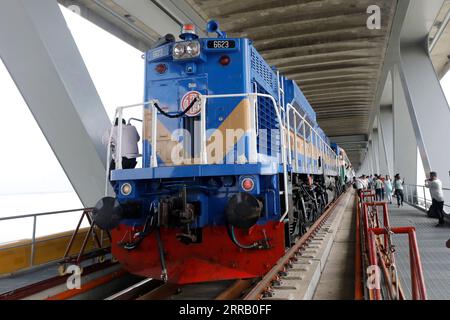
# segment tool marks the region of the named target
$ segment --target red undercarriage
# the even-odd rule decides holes
[[[181,232],[176,229],[161,229],[161,237],[163,245],[165,262],[168,273],[168,282],[183,284],[220,280],[252,278],[265,275],[285,252],[284,237],[284,225],[274,221],[262,226],[255,226],[246,231],[236,229],[236,237],[239,242],[246,245],[264,239],[264,231],[270,243],[271,248],[259,250],[255,249],[240,249],[230,239],[225,226],[203,228],[202,243],[186,245],[177,240],[175,235]],[[161,262],[155,233],[148,235],[137,248],[129,251],[124,249],[116,244],[121,241],[131,241],[130,237],[134,232],[130,226],[121,225],[112,231],[112,253],[118,259],[125,269],[134,274],[159,279],[161,275]]]

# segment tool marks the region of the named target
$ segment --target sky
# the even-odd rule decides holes
[[[450,102],[450,72],[447,72],[444,77],[443,77],[441,81],[441,85],[446,96],[448,102]],[[450,108],[450,105],[449,106]]]
[[[0,160],[0,196],[23,193],[74,192],[61,167],[18,90],[3,63],[0,60],[0,89],[4,119],[0,128],[0,146],[3,151]],[[142,102],[143,98],[144,74],[144,61],[142,57],[142,53],[119,39],[65,8],[61,7],[68,26],[80,51],[92,79],[109,116],[113,117],[115,108],[120,105]]]

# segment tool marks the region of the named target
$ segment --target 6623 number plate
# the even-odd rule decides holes
[[[207,48],[212,49],[232,49],[236,47],[236,44],[234,40],[208,40],[207,43]]]

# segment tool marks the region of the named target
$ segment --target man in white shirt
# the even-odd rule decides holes
[[[353,179],[354,183],[354,187],[357,191],[358,196],[361,198],[363,189],[364,189],[364,185],[361,177],[358,178],[354,177]]]
[[[364,189],[368,189],[369,187],[369,181],[367,176],[365,175],[363,175],[362,178],[363,187]]]
[[[121,147],[122,169],[134,169],[137,163],[136,159],[139,155],[138,143],[140,139],[140,137],[135,127],[130,124],[126,124],[125,120],[122,119],[122,143]],[[115,169],[115,162],[117,150],[118,132],[118,119],[116,119],[113,129],[110,144],[111,142],[111,153],[112,159],[110,165],[110,171]],[[102,138],[103,145],[107,145],[110,138],[111,131],[109,129]]]
[[[432,199],[432,204],[429,211],[434,211],[439,220],[437,227],[443,226],[445,224],[444,217],[444,212],[443,208],[444,204],[444,196],[442,188],[442,183],[440,179],[438,179],[436,172],[430,172],[430,179],[425,181],[427,187],[429,188]]]

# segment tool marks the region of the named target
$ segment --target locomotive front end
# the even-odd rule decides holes
[[[217,38],[198,39],[192,25],[185,25],[179,41],[168,41],[146,52],[145,99],[143,117],[142,168],[115,170],[111,172],[111,181],[116,192],[116,198],[106,198],[99,202],[94,212],[96,223],[112,233],[112,253],[129,272],[148,277],[159,278],[176,283],[191,283],[217,280],[258,277],[266,273],[285,252],[284,225],[280,219],[283,208],[280,197],[279,159],[265,164],[260,162],[257,132],[259,127],[256,106],[255,86],[251,78],[251,42],[247,39],[230,39],[211,22],[208,29],[217,33]]]

